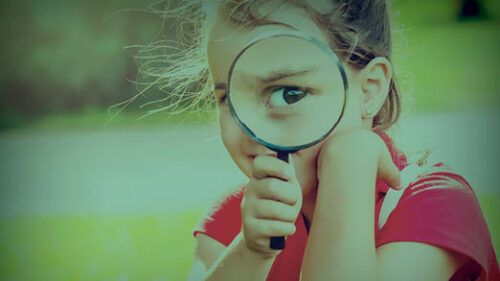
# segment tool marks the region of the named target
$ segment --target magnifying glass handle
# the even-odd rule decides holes
[[[277,158],[284,161],[288,163],[289,161],[289,152],[278,151],[277,154]]]
[[[285,248],[285,237],[271,237],[270,240],[270,248],[273,249],[277,250],[281,250]],[[288,152],[278,151],[277,156],[277,158],[282,160],[288,163],[289,161],[289,154]]]

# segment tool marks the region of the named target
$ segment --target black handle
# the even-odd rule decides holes
[[[271,237],[270,242],[270,248],[273,249],[277,250],[281,250],[285,248],[285,237]],[[282,160],[288,163],[289,161],[289,154],[288,152],[278,151],[277,156],[277,158]]]
[[[284,161],[288,163],[289,161],[289,152],[278,151],[277,154],[277,158]]]

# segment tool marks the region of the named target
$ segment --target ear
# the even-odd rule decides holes
[[[388,94],[392,76],[392,65],[385,57],[376,57],[370,61],[370,63],[362,70],[361,83],[361,89],[363,94],[361,111],[363,119],[373,118],[378,112],[383,105]]]

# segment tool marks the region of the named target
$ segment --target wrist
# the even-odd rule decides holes
[[[318,176],[321,181],[323,176],[329,177],[333,177],[333,173],[350,177],[355,177],[375,171],[377,166],[377,158],[376,149],[378,139],[373,137],[374,133],[366,130],[351,130],[353,131],[344,132],[331,139],[324,144],[321,150],[318,160]]]

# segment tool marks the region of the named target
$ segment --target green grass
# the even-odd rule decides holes
[[[0,223],[0,250],[2,254],[1,263],[0,280],[33,281],[33,280],[50,281],[126,280],[130,281],[169,280],[186,280],[190,268],[194,244],[194,239],[191,233],[203,211],[193,211],[177,215],[153,216],[127,216],[119,217],[97,216],[18,217],[10,219],[2,219]],[[493,196],[481,196],[480,200],[492,234],[497,252],[500,247],[500,195]]]
[[[1,220],[0,242],[1,262],[0,280],[30,280],[64,281],[115,280],[138,280],[142,281],[153,280],[186,280],[192,257],[194,242],[191,232],[203,212],[192,211],[181,215],[161,216],[127,216],[123,217],[89,216],[20,217]]]

